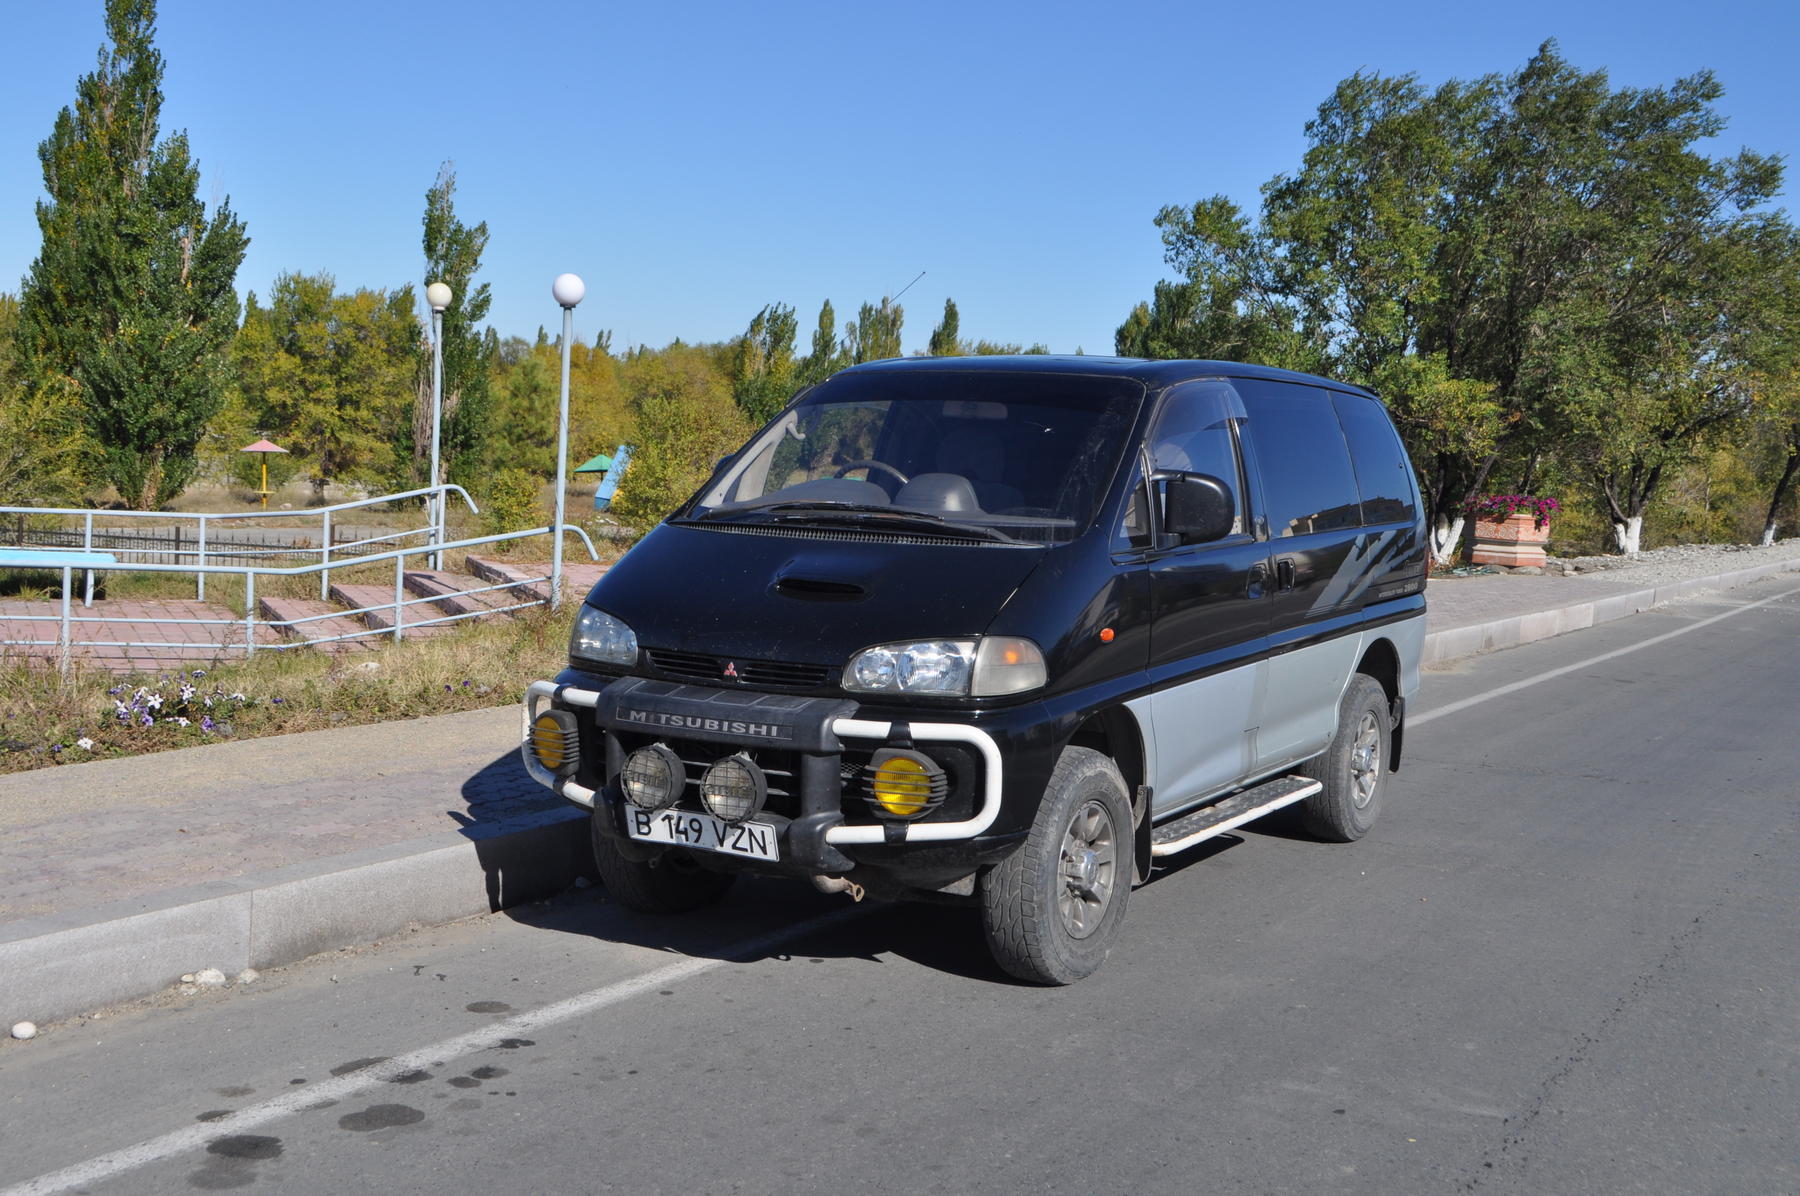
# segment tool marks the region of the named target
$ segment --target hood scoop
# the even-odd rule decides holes
[[[868,566],[846,568],[846,561],[834,553],[808,553],[789,558],[775,571],[773,592],[783,597],[799,600],[821,602],[855,602],[866,598],[870,592],[869,582],[873,579]]]
[[[867,596],[868,591],[864,586],[846,581],[795,576],[778,578],[773,588],[776,593],[782,596],[801,600],[846,602],[859,600]]]

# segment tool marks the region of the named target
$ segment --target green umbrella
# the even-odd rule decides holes
[[[611,469],[613,465],[613,458],[606,454],[602,453],[596,455],[584,463],[576,467],[573,472],[578,473],[602,473]]]

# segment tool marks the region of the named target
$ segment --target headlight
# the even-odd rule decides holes
[[[634,631],[622,621],[591,606],[583,605],[572,630],[569,646],[569,656],[586,660],[629,667],[637,663],[638,646]]]
[[[845,668],[842,683],[846,690],[865,693],[987,697],[1023,692],[1042,686],[1048,679],[1042,652],[1033,641],[1015,637],[987,637],[977,640],[921,641],[880,645],[860,651]]]

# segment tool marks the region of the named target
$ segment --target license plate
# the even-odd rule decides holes
[[[678,846],[767,861],[779,861],[779,851],[776,826],[764,823],[750,822],[732,824],[703,813],[676,810],[648,811],[633,807],[626,807],[626,823],[629,836],[634,839]]]

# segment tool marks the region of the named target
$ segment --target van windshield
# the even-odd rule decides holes
[[[1137,381],[1070,374],[876,370],[831,378],[769,424],[678,518],[710,522],[773,523],[868,530],[1037,545],[1065,542],[1086,530],[1118,466],[1144,390]]]

